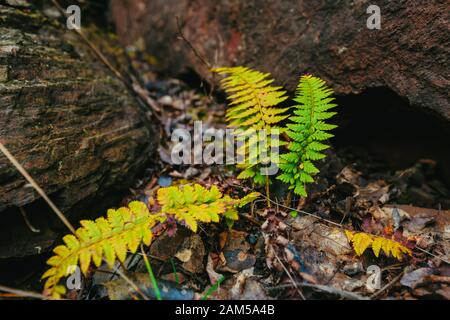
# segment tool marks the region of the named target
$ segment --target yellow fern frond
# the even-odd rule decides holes
[[[222,86],[228,95],[228,99],[232,101],[227,111],[226,117],[230,122],[230,126],[237,126],[244,130],[251,126],[254,130],[268,128],[288,117],[284,114],[289,108],[275,108],[278,104],[287,99],[286,92],[282,90],[282,87],[274,86],[269,85],[275,80],[266,80],[271,75],[268,73],[263,73],[244,67],[224,67],[212,69],[214,72],[227,75],[221,82]]]
[[[230,121],[230,126],[236,126],[244,130],[251,127],[256,130],[261,129],[268,129],[273,125],[288,117],[284,114],[289,108],[274,108],[281,102],[287,99],[286,92],[280,87],[276,87],[269,85],[275,80],[266,80],[271,75],[268,73],[262,73],[258,71],[243,67],[232,67],[230,68],[219,68],[213,69],[214,72],[227,75],[221,82],[223,88],[231,101],[230,106],[227,110],[226,119]]]
[[[197,232],[197,222],[218,222],[221,215],[223,215],[234,220],[238,218],[237,213],[234,215],[235,207],[246,201],[247,199],[257,195],[257,193],[253,193],[242,199],[233,199],[228,196],[224,196],[215,185],[208,190],[200,185],[196,184],[194,186],[186,185],[182,187],[174,187],[162,188],[158,190],[157,197],[158,203],[162,205],[161,212],[167,215],[172,215],[176,220],[184,222],[192,231]]]
[[[98,268],[104,259],[111,268],[114,264],[116,257],[119,261],[124,262],[128,251],[135,253],[140,243],[149,245],[152,239],[152,235],[151,228],[158,222],[162,222],[167,218],[159,214],[151,214],[145,204],[137,201],[133,201],[127,207],[123,207],[116,210],[110,209],[107,213],[107,218],[101,217],[94,221],[84,220],[79,223],[83,226],[76,230],[75,235],[66,235],[63,239],[65,244],[57,247],[52,251],[56,254],[46,262],[52,267],[41,278],[47,279],[44,287],[46,291],[55,298],[59,298],[65,291],[63,287],[57,285],[61,278],[65,277],[73,273],[78,265],[83,273],[87,273],[91,260]]]
[[[344,230],[349,241],[352,245],[354,249],[356,254],[359,256],[363,254],[367,248],[371,247],[376,257],[380,257],[378,256],[382,249],[387,256],[391,256],[401,261],[404,254],[412,255],[411,250],[398,242],[393,240],[378,236],[377,236],[362,232],[353,232],[348,230]]]
[[[271,135],[275,133],[275,129],[281,132],[281,128],[275,126],[280,122],[288,117],[286,114],[289,108],[278,108],[276,106],[287,99],[286,92],[281,87],[275,86],[271,86],[274,80],[268,78],[270,73],[263,73],[244,67],[224,67],[213,69],[212,71],[226,76],[220,83],[231,101],[226,113],[226,118],[229,126],[238,128],[241,132],[236,134],[242,138],[243,144],[237,153],[244,161],[238,167],[245,170],[237,178],[242,179],[252,178],[257,184],[264,184],[267,180],[261,173],[259,164],[265,163],[269,163],[272,159],[269,154],[271,150]],[[263,132],[255,133],[259,130],[266,130]]]
[[[209,190],[195,183],[195,186],[185,186],[162,188],[158,190],[157,199],[162,211],[158,213],[151,213],[144,202],[134,201],[129,203],[128,207],[122,207],[116,210],[112,209],[108,210],[106,218],[102,217],[94,221],[84,220],[80,222],[81,227],[76,230],[75,234],[66,235],[63,239],[65,244],[56,247],[53,251],[55,255],[46,262],[51,268],[41,277],[46,280],[44,293],[58,300],[65,292],[65,287],[58,284],[61,279],[75,272],[78,265],[85,276],[92,261],[98,268],[104,259],[111,268],[117,259],[124,263],[128,252],[135,253],[141,243],[149,246],[153,237],[152,229],[156,224],[166,221],[168,217],[172,217],[176,220],[185,223],[194,233],[197,229],[197,222],[219,222],[219,215],[233,220],[239,219],[236,208],[242,206],[258,197],[259,193],[252,193],[241,199],[233,199],[223,194],[214,186]]]

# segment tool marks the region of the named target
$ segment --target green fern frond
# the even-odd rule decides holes
[[[333,99],[331,96],[333,91],[325,86],[325,82],[319,78],[310,75],[306,75],[301,77],[296,93],[295,101],[299,104],[295,106],[294,115],[288,119],[292,122],[287,125],[288,130],[287,134],[291,140],[287,147],[290,152],[285,154],[281,155],[280,168],[282,172],[277,178],[285,183],[289,184],[296,194],[307,197],[306,184],[314,182],[313,176],[319,172],[313,162],[324,158],[326,155],[320,152],[330,147],[322,142],[334,136],[326,131],[336,128],[336,125],[327,124],[324,120],[331,118],[337,113],[328,111],[338,105],[331,103]]]
[[[219,222],[219,216],[234,220],[238,219],[237,208],[242,206],[258,197],[259,193],[252,193],[241,199],[235,199],[223,194],[214,186],[209,190],[195,183],[195,186],[188,186],[162,188],[158,190],[157,199],[161,209],[159,213],[151,213],[143,202],[135,201],[129,203],[128,207],[122,207],[116,210],[112,209],[108,210],[106,218],[102,217],[94,221],[84,220],[80,222],[81,226],[74,234],[67,235],[63,238],[64,244],[53,249],[54,255],[46,262],[51,268],[41,277],[46,280],[44,293],[58,300],[66,292],[65,287],[58,284],[62,278],[66,277],[73,273],[78,265],[85,276],[91,263],[99,267],[104,259],[111,268],[117,259],[124,263],[128,252],[135,253],[141,243],[149,246],[153,237],[152,228],[158,223],[163,223],[169,216],[183,223],[195,232],[197,228],[197,221],[204,222]]]
[[[240,137],[243,137],[244,143],[243,147],[237,153],[246,160],[237,167],[243,169],[242,173],[237,177],[240,179],[252,178],[255,183],[262,184],[266,183],[266,178],[259,172],[260,168],[260,164],[269,162],[270,156],[271,134],[275,132],[274,129],[281,131],[283,130],[276,125],[288,117],[287,112],[290,108],[278,108],[276,106],[287,99],[286,92],[280,86],[270,86],[275,80],[269,79],[270,73],[263,73],[244,67],[225,67],[213,69],[213,71],[226,76],[221,82],[222,87],[228,95],[228,98],[231,102],[226,112],[226,118],[229,126],[239,128],[241,131]],[[260,141],[252,141],[256,135],[251,133],[265,129],[263,136],[255,138]],[[262,154],[268,155],[266,159],[260,159]]]

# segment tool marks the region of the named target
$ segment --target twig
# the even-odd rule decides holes
[[[180,24],[180,20],[178,16],[176,16],[177,25],[179,36],[179,38],[183,40],[189,47],[195,55],[204,65],[209,70],[212,68],[210,64],[202,57],[196,49],[191,43],[185,36],[182,31],[181,25]]]
[[[272,249],[276,258],[281,265],[285,272],[287,274],[293,285],[297,290],[297,291],[302,299],[305,300],[306,300],[302,292],[296,282],[293,278],[289,271],[284,265],[278,256],[272,245],[271,247]]]
[[[50,199],[43,190],[28,173],[23,167],[9,151],[0,141],[0,150],[8,159],[22,175],[32,186],[38,193],[48,204],[60,219],[72,233],[75,233],[75,229],[72,225],[67,219],[64,215]]]
[[[178,16],[176,16],[177,28],[178,28],[179,38],[185,42],[202,64],[206,67],[209,72],[211,72],[212,67],[210,63],[203,57],[200,54],[188,39],[184,35],[181,27],[180,20]],[[210,99],[214,90],[215,75],[216,75],[213,71],[212,73],[212,80],[209,95]]]
[[[369,297],[372,299],[374,299],[384,292],[384,291],[388,289],[392,286],[398,281],[399,281],[402,276],[403,276],[404,272],[403,270],[399,275],[398,275],[391,281],[384,286],[376,292]]]
[[[418,250],[423,252],[427,254],[444,262],[448,264],[450,264],[450,262],[447,260],[432,253],[426,250],[421,248],[416,245],[415,248],[415,249],[419,249]]]
[[[1,285],[0,286],[0,291],[9,293],[14,294],[21,297],[35,298],[36,299],[47,300],[51,298],[38,293],[37,293],[30,291],[26,291],[12,288]]]
[[[359,295],[355,293],[342,290],[335,288],[330,286],[296,282],[296,285],[300,287],[312,288],[320,290],[324,292],[341,296],[343,298],[353,300],[370,300],[370,299]],[[271,290],[275,290],[287,288],[290,288],[294,286],[293,284],[285,284],[277,286],[269,288],[267,289]]]

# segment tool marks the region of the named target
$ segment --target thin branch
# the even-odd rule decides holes
[[[64,215],[50,199],[43,190],[28,173],[23,167],[9,151],[0,141],[0,150],[15,167],[21,174],[32,186],[38,193],[48,204],[59,218],[66,226],[72,233],[75,233],[75,229],[72,225],[67,219]]]
[[[186,37],[183,33],[181,26],[179,17],[177,16],[176,15],[176,19],[179,36],[179,39],[183,40],[202,64],[206,67],[208,71],[212,73],[212,81],[209,83],[211,84],[210,89],[208,96],[212,99],[212,94],[214,91],[214,86],[216,73],[212,72],[211,71],[212,67],[210,63],[201,55],[200,54],[192,44]],[[203,83],[203,78],[202,80],[202,85]]]
[[[288,276],[292,284],[297,290],[297,291],[302,299],[305,300],[307,300],[306,299],[303,294],[296,282],[293,278],[289,271],[284,265],[281,260],[278,256],[272,245],[271,247],[272,249],[276,258],[281,265],[285,272]]]
[[[178,27],[179,38],[183,40],[189,47],[195,55],[209,71],[212,67],[209,62],[205,61],[207,60],[203,58],[196,49],[191,43],[185,36],[182,31],[182,30],[179,17],[177,16],[176,15],[177,29]]]
[[[423,252],[427,254],[444,262],[448,264],[450,264],[450,261],[447,260],[428,251],[419,247],[416,244],[415,249],[419,249],[418,250]]]
[[[302,287],[317,289],[327,293],[338,295],[343,298],[353,300],[370,300],[369,298],[361,296],[355,293],[342,290],[330,286],[304,283],[296,282],[295,285]],[[273,287],[267,288],[270,290],[277,290],[281,289],[290,288],[294,286],[293,284],[282,284],[284,285],[280,285]]]

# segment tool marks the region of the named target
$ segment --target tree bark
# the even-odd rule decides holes
[[[79,213],[94,214],[100,200],[127,189],[156,149],[157,137],[156,131],[139,110],[136,102],[125,88],[89,51],[70,30],[49,20],[38,12],[0,5],[0,140],[34,178],[63,212],[83,216]],[[34,205],[39,197],[7,159],[0,153],[0,258],[29,255],[44,250],[51,245],[56,236],[51,221],[47,219],[48,209],[45,205]],[[30,224],[42,232],[34,233],[28,228],[17,207],[25,206]]]
[[[448,67],[450,63],[448,22],[450,18],[447,0],[424,1],[416,0],[391,1],[387,0],[375,1],[381,10],[381,29],[369,30],[366,25],[370,14],[366,13],[371,1],[299,0],[275,0],[271,1],[251,0],[220,0],[216,1],[200,0],[193,1],[185,0],[111,0],[111,11],[119,35],[124,42],[132,44],[140,38],[144,39],[148,51],[158,59],[163,69],[175,72],[191,67],[203,77],[211,79],[208,70],[183,41],[178,40],[176,16],[180,17],[183,32],[189,41],[205,59],[215,66],[245,65],[272,73],[278,83],[284,85],[290,90],[294,90],[299,77],[302,73],[310,73],[325,79],[339,95],[358,93],[373,87],[388,87],[404,98],[408,99],[411,105],[433,110],[444,118],[450,121],[450,109],[448,91],[450,84]]]

